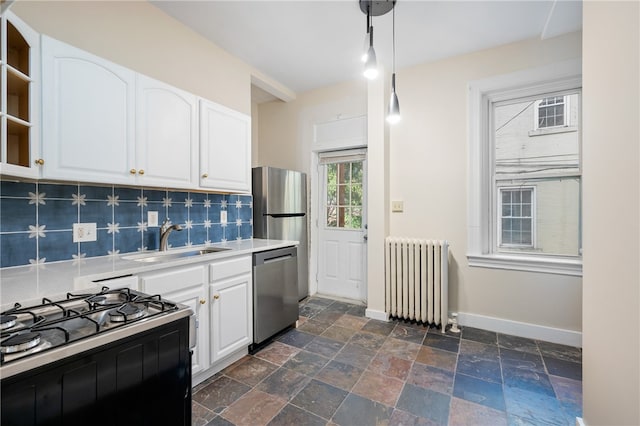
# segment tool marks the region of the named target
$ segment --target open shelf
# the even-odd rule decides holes
[[[30,47],[24,38],[16,28],[7,20],[7,64],[13,67],[26,75],[29,75],[30,66],[29,59]]]
[[[6,163],[26,167],[30,167],[30,137],[30,126],[13,120],[7,117],[7,154]]]
[[[30,81],[24,78],[29,78],[20,72],[15,70],[11,67],[7,67],[7,114],[27,122],[30,122],[29,111],[29,97]]]

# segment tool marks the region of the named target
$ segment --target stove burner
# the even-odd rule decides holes
[[[88,299],[91,303],[98,305],[105,305],[107,301],[107,297],[105,296],[95,296]]]
[[[28,333],[17,334],[1,342],[0,347],[0,351],[3,353],[11,353],[25,351],[32,348],[36,346],[40,343],[41,338],[39,333],[27,332]]]
[[[16,323],[17,317],[13,315],[0,315],[0,329],[3,330],[13,327]]]
[[[142,306],[138,304],[131,303],[127,303],[109,312],[110,320],[113,322],[123,322],[140,318],[146,314],[146,309]]]

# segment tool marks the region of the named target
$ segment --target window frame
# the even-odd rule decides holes
[[[569,92],[577,90],[582,93],[581,61],[576,59],[470,82],[468,88],[468,116],[469,120],[468,133],[468,196],[467,211],[468,225],[467,257],[469,266],[549,273],[576,276],[582,276],[582,257],[512,251],[497,251],[497,245],[495,199],[496,184],[493,173],[493,168],[495,153],[493,146],[492,104],[496,102],[539,96],[546,93]]]
[[[497,250],[501,252],[508,252],[515,251],[517,252],[522,249],[534,250],[536,247],[536,187],[531,185],[499,185],[496,189],[498,196],[495,197],[497,203],[496,210],[500,214],[496,214],[496,227],[495,225],[496,235],[495,234]],[[502,221],[504,217],[502,214],[502,209],[503,205],[502,200],[502,191],[510,191],[521,190],[519,191],[527,190],[531,191],[531,212],[530,216],[531,224],[531,244],[516,244],[512,243],[506,244],[502,242]],[[523,215],[518,217],[522,219]]]
[[[548,131],[552,129],[561,129],[566,128],[571,126],[570,107],[570,97],[566,95],[562,95],[563,99],[563,124],[559,125],[539,127],[539,113],[541,106],[541,100],[536,100],[534,104],[534,130],[541,131]]]

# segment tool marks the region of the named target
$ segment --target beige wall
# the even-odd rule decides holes
[[[311,155],[311,146],[313,139],[313,123],[329,121],[340,115],[344,117],[356,116],[366,114],[367,110],[367,86],[365,81],[352,81],[321,89],[299,94],[296,100],[286,103],[278,101],[260,104],[258,109],[259,125],[259,153],[257,161],[259,165],[271,166],[309,172]]]
[[[640,172],[640,4],[636,2],[583,2],[583,44],[584,188],[584,279],[583,302],[584,333],[583,370],[583,417],[587,425],[640,425]],[[624,197],[624,208],[614,208],[619,202]]]
[[[186,27],[146,1],[29,1],[19,0],[12,5],[12,11],[37,31],[55,38],[134,70],[247,114],[251,114],[250,85],[251,67]]]
[[[391,213],[390,235],[448,239],[451,245],[450,308],[454,310],[581,332],[581,279],[575,277],[474,268],[468,268],[466,258],[467,232],[467,85],[470,81],[574,58],[581,56],[581,34],[576,33],[546,41],[530,40],[434,63],[425,64],[398,71],[397,86],[403,119],[390,131],[390,200],[404,200],[404,213]],[[309,170],[310,149],[305,140],[310,140],[311,127],[303,122],[305,110],[323,109],[329,115],[332,106],[335,114],[342,113],[340,101],[349,96],[362,96],[360,90],[367,90],[363,83],[355,82],[299,95],[296,101],[286,104],[260,104],[260,163]],[[383,293],[383,280],[369,280],[369,295]],[[369,174],[385,173],[370,163]],[[370,187],[369,192],[378,190]]]

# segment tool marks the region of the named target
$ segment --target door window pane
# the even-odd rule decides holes
[[[362,161],[331,164],[326,165],[326,227],[333,227],[351,229],[362,229],[362,205],[363,201],[362,190]]]

